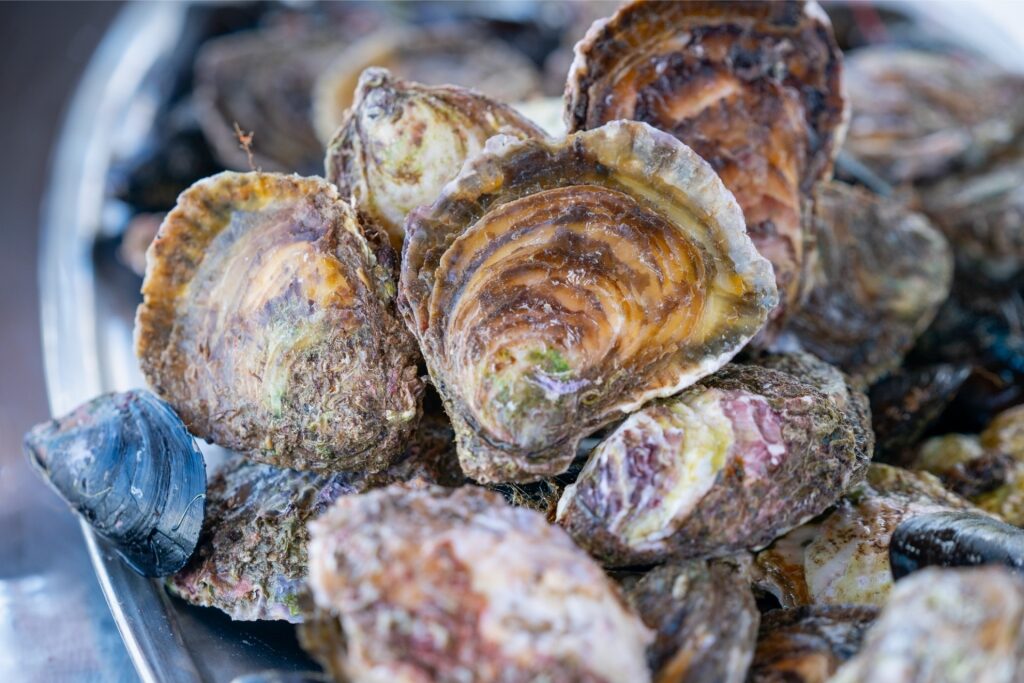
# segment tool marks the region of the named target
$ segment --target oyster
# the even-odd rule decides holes
[[[551,526],[536,512],[506,505],[498,494],[473,486],[456,489],[395,484],[373,492],[339,499],[327,513],[311,525],[310,580],[316,604],[340,621],[344,645],[321,637],[306,640],[325,648],[315,653],[334,675],[360,680],[449,682],[542,680],[568,683],[577,681],[639,683],[650,680],[644,653],[652,635],[624,603],[610,579],[559,529]]]
[[[647,651],[655,683],[700,683],[708,680],[723,683],[743,683],[751,660],[760,616],[748,582],[749,557],[734,561],[702,560],[666,564],[652,570],[625,587],[627,598],[648,627],[655,631],[656,639]]]
[[[136,349],[144,375],[158,394],[170,402],[197,436],[244,453],[255,460],[289,468],[319,470],[384,469],[399,455],[418,418],[421,391],[415,343],[394,309],[395,286],[389,266],[390,248],[381,243],[376,251],[333,186],[320,179],[275,174],[226,172],[196,183],[179,198],[178,206],[168,215],[148,253],[149,261],[136,321]]]
[[[717,556],[758,548],[823,511],[863,477],[870,457],[870,430],[856,422],[851,406],[841,406],[826,393],[829,385],[815,384],[813,376],[801,378],[779,370],[756,366],[731,365],[678,396],[650,405],[629,417],[597,447],[574,485],[567,488],[558,504],[557,519],[580,545],[613,567],[658,562],[667,558]],[[833,368],[830,373],[842,384],[842,375]]]
[[[393,78],[386,69],[370,68],[362,73],[355,94],[355,100],[329,146],[326,162],[327,178],[337,185],[342,196],[351,198],[362,219],[369,220],[387,232],[395,249],[400,251],[404,235],[404,222],[409,210],[435,201],[446,183],[456,176],[467,158],[480,151],[488,138],[500,133],[526,138],[543,136],[543,131],[508,107],[471,91],[452,86],[426,86]]]
[[[914,516],[938,511],[975,509],[968,502],[946,490],[935,476],[874,463],[868,470],[867,480],[844,497],[833,511],[818,520],[794,530],[757,555],[755,565],[759,573],[755,584],[774,595],[784,607],[812,604],[849,605],[883,605],[888,598],[893,583],[888,554],[891,535],[899,523]]]
[[[307,547],[309,540],[307,523],[317,518],[340,496],[357,494],[398,481],[421,480],[446,486],[459,485],[453,433],[445,418],[425,414],[400,461],[381,473],[348,472],[338,473],[318,473],[283,469],[236,458],[216,472],[209,483],[203,532],[196,550],[187,566],[167,581],[169,591],[192,604],[217,607],[236,620],[284,620],[299,624],[310,617],[313,607],[307,584]]]
[[[563,472],[575,456],[578,439],[656,397],[671,395],[725,364],[762,326],[777,297],[768,261],[759,256],[744,231],[738,206],[707,164],[674,138],[638,122],[616,122],[557,141],[492,138],[484,152],[472,159],[432,206],[413,211],[407,220],[399,302],[410,328],[418,336],[429,370],[456,428],[463,471],[477,481],[523,481]]]
[[[943,232],[955,247],[955,253],[961,268],[995,283],[1018,279],[1024,267],[1024,150],[1015,155],[998,161],[980,171],[950,177],[922,192],[923,209]],[[1024,87],[1017,107],[1024,108]]]
[[[780,296],[780,308],[773,315],[773,332],[801,299],[809,236],[803,226],[815,183],[831,176],[833,160],[842,139],[846,107],[841,85],[841,57],[825,14],[815,2],[631,2],[620,9],[609,19],[595,23],[577,47],[566,90],[568,130],[590,129],[616,119],[638,119],[674,135],[711,163],[742,207],[749,232],[760,253],[771,260]]]
[[[60,418],[36,426],[24,436],[25,452],[53,488],[141,575],[157,577],[175,573],[186,563],[197,545],[203,520],[206,477],[204,460],[192,436],[172,409],[147,391],[133,391],[102,395]]]
[[[1024,580],[1003,568],[990,567],[965,569],[926,569],[897,583],[891,599],[866,635],[860,652],[840,668],[830,683],[1010,683],[1024,679]]]
[[[756,649],[747,683],[827,683],[840,665],[855,655],[861,645],[865,632],[877,617],[878,609],[866,606],[815,606],[774,610],[762,616]]]
[[[923,216],[908,211],[902,204],[835,181],[820,187],[814,220],[817,245],[809,275],[812,284],[806,302],[789,320],[786,329],[801,347],[848,372],[862,387],[870,384],[899,365],[920,334],[928,327],[950,290],[953,272],[952,254],[946,241]]]
[[[1024,131],[1024,78],[1004,72],[996,66],[964,54],[942,54],[891,46],[860,48],[846,55],[846,83],[853,111],[845,146],[860,160],[891,182],[898,183],[938,177],[960,164],[975,165],[1006,146]]]
[[[889,547],[890,561],[894,578],[898,580],[910,573],[932,565],[946,567],[1000,564],[1024,573],[1024,530],[983,514],[964,512],[940,512],[911,518],[901,523],[893,533]]]
[[[525,55],[496,39],[486,40],[478,36],[478,29],[458,25],[427,30],[397,30],[370,36],[352,46],[336,59],[332,65],[319,76],[314,87],[314,120],[318,134],[325,143],[331,140],[346,117],[346,111],[352,106],[362,72],[369,67],[381,67],[390,71],[396,78],[432,85],[448,84],[478,91],[484,95],[511,102],[525,99],[540,92],[540,73]]]

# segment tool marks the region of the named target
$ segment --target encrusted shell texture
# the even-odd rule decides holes
[[[419,416],[422,385],[417,376],[418,351],[395,308],[395,284],[387,262],[390,248],[367,241],[351,208],[340,199],[334,187],[322,179],[275,174],[226,172],[198,182],[180,196],[177,207],[168,215],[148,253],[148,265],[136,321],[136,349],[144,375],[156,392],[170,402],[196,435],[272,465],[315,470],[384,469],[400,453]]]
[[[395,484],[366,494],[344,497],[311,526],[310,579],[316,603],[339,619],[346,643],[317,653],[329,670],[353,680],[454,683],[462,681],[550,681],[554,683],[643,683],[650,680],[644,652],[653,635],[627,606],[610,580],[563,532],[534,511],[508,506],[498,494],[473,486],[456,489]]]
[[[566,90],[568,130],[590,129],[616,119],[638,119],[674,135],[710,162],[742,207],[749,232],[760,253],[772,261],[781,304],[764,339],[769,340],[788,311],[799,303],[809,236],[804,226],[814,184],[831,176],[832,163],[843,136],[846,108],[841,79],[841,57],[827,18],[815,2],[631,2],[608,19],[596,22],[577,46]]]
[[[354,103],[330,143],[325,163],[327,178],[336,184],[343,197],[350,198],[361,217],[386,230],[394,247],[400,251],[404,235],[404,222],[409,211],[421,205],[430,204],[437,198],[445,184],[457,175],[466,159],[479,152],[488,138],[498,134],[506,134],[521,138],[544,137],[542,131],[511,108],[473,91],[453,86],[428,86],[392,77],[387,70],[374,67],[362,72],[356,90]]]
[[[761,328],[777,297],[769,263],[758,255],[745,232],[739,207],[706,162],[672,137],[638,122],[617,122],[558,141],[495,138],[473,158],[434,204],[409,214],[402,264],[400,307],[420,342],[429,370],[456,428],[461,463],[467,475],[481,481],[528,480],[565,471],[580,438],[656,397],[672,395],[723,365]]]

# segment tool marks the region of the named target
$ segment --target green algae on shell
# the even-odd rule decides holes
[[[410,210],[434,201],[446,183],[456,176],[466,160],[481,150],[489,137],[504,133],[517,137],[544,137],[542,131],[511,108],[473,91],[453,86],[428,86],[392,77],[387,70],[375,67],[362,72],[356,89],[354,102],[330,143],[325,161],[327,178],[338,186],[341,195],[350,199],[363,220],[369,220],[387,232],[394,248],[400,251],[404,236],[404,221]]]
[[[276,174],[227,172],[200,181],[182,194],[175,209],[169,213],[148,253],[148,265],[136,321],[136,350],[144,375],[157,393],[170,403],[197,436],[244,453],[254,460],[297,469],[327,470],[384,469],[397,457],[419,418],[422,387],[417,371],[418,354],[415,343],[396,311],[391,248],[362,230],[353,211],[326,180]]]
[[[567,488],[559,502],[556,520],[583,546],[608,565],[621,566],[659,562],[671,558],[719,556],[760,547],[825,510],[863,477],[871,452],[870,430],[865,427],[866,410],[849,404],[842,406],[828,394],[844,381],[839,371],[816,360],[821,369],[818,383],[813,376],[797,376],[767,367],[732,364],[672,399],[654,403],[631,415],[595,449],[575,484]],[[814,360],[807,355],[800,361],[808,365]]]
[[[725,364],[762,326],[777,297],[769,263],[757,253],[745,232],[740,209],[707,163],[672,137],[636,122],[617,122],[558,141],[493,138],[481,154],[470,160],[433,205],[413,211],[407,220],[399,304],[423,351],[428,368],[457,430],[461,465],[468,476],[479,481],[527,481],[563,472],[574,458],[579,439],[655,398],[674,394]]]

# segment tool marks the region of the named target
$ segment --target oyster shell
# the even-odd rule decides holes
[[[569,683],[577,681],[639,683],[650,680],[644,653],[652,635],[625,604],[610,580],[559,528],[550,526],[537,512],[506,505],[498,494],[475,487],[452,489],[425,486],[397,485],[340,500],[311,526],[310,581],[317,604],[340,621],[344,646],[321,637],[306,640],[325,648],[315,653],[335,675],[360,680],[449,682],[542,680]]]
[[[737,561],[701,560],[666,564],[652,570],[625,587],[626,597],[647,626],[656,633],[655,642],[647,649],[655,683],[701,683],[707,681],[722,683],[743,683],[753,652],[760,617],[749,583],[749,558],[737,558]]]
[[[929,569],[919,572],[897,583],[890,600],[866,635],[860,652],[840,668],[830,683],[1010,683],[1024,679],[1024,580],[1004,568],[989,567],[965,569]]]
[[[170,402],[197,436],[244,453],[254,460],[301,470],[383,470],[397,457],[418,419],[421,392],[415,344],[394,308],[395,286],[389,266],[390,248],[381,244],[375,253],[349,207],[326,180],[276,174],[226,172],[192,185],[165,220],[148,254],[148,267],[136,320],[136,349],[143,372],[155,391]]]
[[[186,563],[197,545],[203,520],[206,485],[205,462],[193,438],[170,407],[145,390],[101,395],[64,416],[36,426],[24,436],[24,449],[50,486],[103,537],[110,541],[117,553],[138,573],[155,578],[174,573]]]
[[[1015,155],[997,161],[980,171],[958,174],[922,191],[923,210],[927,213],[955,247],[955,253],[961,269],[996,283],[1018,279],[1024,266],[1024,149]],[[1024,86],[1017,106],[1024,109]]]
[[[487,139],[500,133],[526,138],[544,136],[543,132],[512,109],[475,92],[452,86],[427,86],[394,78],[385,69],[369,68],[360,75],[354,102],[330,143],[325,163],[327,178],[337,185],[342,196],[351,198],[361,217],[384,229],[396,250],[401,250],[406,215],[414,208],[435,201],[446,183],[456,176],[467,158],[480,151]]]
[[[860,386],[867,386],[899,365],[920,334],[927,328],[950,291],[953,273],[952,253],[946,241],[923,216],[908,211],[902,204],[835,181],[820,187],[814,218],[817,247],[810,270],[811,289],[803,306],[789,318],[786,329],[801,347],[850,374]]]
[[[651,405],[630,416],[596,449],[574,485],[568,487],[560,500],[556,518],[580,545],[611,566],[653,563],[673,557],[719,556],[761,546],[823,511],[863,477],[870,457],[870,433],[865,424],[853,425],[855,412],[850,405],[840,407],[812,377],[801,378],[779,370],[756,366],[731,365],[674,398]],[[841,383],[842,375],[833,368],[830,373]],[[862,420],[867,416],[861,403]]]
[[[1004,72],[996,66],[964,54],[943,54],[890,46],[876,46],[858,49],[846,55],[846,83],[853,112],[845,145],[856,157],[891,182],[898,183],[938,177],[960,164],[975,165],[1012,142],[1024,129],[1024,78]]]
[[[674,135],[711,163],[742,207],[749,232],[760,253],[771,260],[780,296],[779,309],[774,313],[772,331],[776,331],[787,312],[799,305],[809,236],[803,225],[815,183],[830,177],[835,154],[842,139],[846,108],[841,83],[841,58],[827,18],[816,3],[788,2],[632,2],[619,9],[611,18],[595,23],[577,47],[566,90],[568,130],[590,129],[616,119],[638,119]]]
[[[928,566],[966,566],[1000,564],[1024,573],[1024,530],[993,518],[987,515],[967,512],[940,512],[911,518],[901,523],[893,533],[889,547],[890,561],[894,578],[898,580],[908,574]]]
[[[946,490],[935,476],[874,463],[869,469],[866,481],[846,495],[829,514],[782,537],[756,556],[755,565],[760,575],[756,582],[759,587],[773,594],[784,607],[812,604],[851,605],[884,605],[893,584],[888,552],[891,535],[899,523],[914,516],[938,511],[975,509],[965,500]]]
[[[486,40],[478,36],[479,30],[472,27],[457,25],[426,30],[396,30],[367,37],[344,52],[316,81],[314,88],[314,119],[319,138],[326,143],[332,139],[353,103],[362,72],[369,67],[387,68],[396,78],[432,85],[448,84],[472,89],[486,96],[510,102],[526,99],[540,92],[541,83],[539,71],[525,55],[494,38]]]
[[[865,632],[878,616],[877,608],[865,606],[814,606],[774,610],[762,616],[756,649],[747,683],[827,683],[842,663],[854,656],[861,646]]]
[[[759,256],[744,231],[738,206],[707,164],[674,138],[638,122],[617,122],[558,141],[494,138],[483,153],[472,159],[432,206],[413,211],[407,220],[399,302],[410,328],[418,336],[429,370],[456,428],[463,471],[477,481],[523,481],[563,472],[573,459],[580,438],[654,398],[673,394],[723,365],[760,329],[776,298],[769,262]]]

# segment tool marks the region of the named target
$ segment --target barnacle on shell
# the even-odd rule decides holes
[[[852,107],[852,115],[845,146],[861,161],[893,183],[939,177],[958,165],[977,165],[1016,139],[1024,129],[1024,77],[1008,73],[985,61],[962,54],[944,54],[890,46],[878,46],[858,49],[848,54],[846,60],[846,82]]]
[[[761,254],[772,261],[780,295],[780,307],[772,318],[779,323],[800,300],[808,238],[804,223],[814,184],[831,176],[833,159],[842,139],[846,108],[841,83],[841,58],[827,18],[816,3],[785,2],[635,2],[625,5],[607,20],[596,22],[577,47],[566,90],[568,130],[590,129],[616,119],[636,119],[673,134],[710,162],[742,207],[750,235]]]
[[[626,604],[608,577],[563,532],[534,511],[507,506],[498,494],[473,486],[451,489],[427,486],[395,485],[372,492],[340,498],[327,513],[311,525],[310,580],[316,604],[340,623],[344,644],[328,638],[323,628],[305,642],[320,648],[313,653],[342,680],[453,683],[461,681],[550,681],[554,683],[643,683],[651,679],[644,653],[653,636]]]
[[[362,72],[369,67],[381,67],[390,71],[396,78],[432,85],[447,84],[475,90],[487,96],[510,102],[526,99],[540,91],[540,76],[538,70],[524,54],[495,39],[485,40],[473,27],[456,25],[427,30],[396,30],[370,36],[352,46],[338,57],[316,80],[313,93],[313,116],[318,135],[325,143],[331,140],[353,103]]]
[[[810,289],[805,303],[790,318],[785,329],[805,349],[851,374],[864,387],[898,366],[919,335],[928,327],[950,290],[953,272],[952,254],[946,241],[923,216],[907,210],[901,203],[876,196],[855,187],[835,182],[820,187],[813,221],[817,247],[809,267]]]
[[[874,624],[868,630],[859,653],[840,668],[830,683],[968,683],[974,681],[1009,683],[1024,679],[1024,582],[1019,575],[1002,566],[964,569],[926,569],[898,582],[889,601]]]
[[[148,267],[136,320],[136,349],[144,375],[157,393],[170,402],[197,436],[244,453],[253,459],[281,466],[314,470],[383,469],[397,456],[418,418],[421,391],[415,344],[395,310],[395,284],[388,264],[389,247],[367,241],[352,210],[326,180],[274,174],[226,172],[201,181],[182,194],[176,208],[168,215],[148,253]]]
[[[468,163],[433,205],[413,211],[407,220],[399,305],[420,342],[429,370],[455,426],[465,474],[480,481],[528,480],[564,471],[574,457],[578,439],[656,397],[673,394],[723,365],[761,328],[777,297],[769,263],[757,253],[744,230],[740,209],[707,163],[672,137],[638,122],[617,122],[558,141],[497,138]]]
[[[428,86],[393,78],[386,69],[370,68],[362,73],[355,94],[355,100],[329,146],[325,164],[328,179],[337,185],[342,196],[351,199],[362,219],[372,221],[387,232],[394,247],[401,250],[406,215],[414,208],[435,201],[446,183],[456,176],[467,158],[480,151],[488,138],[501,133],[523,138],[544,136],[542,131],[511,108],[472,91],[453,86]]]
[[[882,606],[888,598],[893,584],[889,558],[889,540],[899,522],[917,515],[938,511],[975,509],[965,500],[946,490],[938,479],[932,475],[874,463],[869,469],[866,481],[846,495],[830,513],[819,520],[793,530],[757,555],[758,585],[776,596],[784,607],[812,604],[844,605],[849,604]]]
[[[726,560],[695,560],[671,563],[654,568],[635,581],[624,583],[626,597],[647,626],[655,632],[655,639],[648,649],[648,657],[654,676],[654,683],[701,683],[709,680],[724,683],[743,683],[753,654],[760,617],[749,582],[749,556]]]
[[[762,616],[756,649],[748,678],[748,683],[827,683],[839,667],[857,653],[867,630],[877,617],[878,609],[870,606],[849,606],[816,605],[774,610]]]
[[[557,518],[579,544],[610,565],[644,564],[676,557],[718,556],[760,547],[825,510],[864,476],[871,449],[865,406],[843,405],[829,395],[829,387],[843,382],[840,372],[816,361],[838,379],[821,384],[812,376],[798,376],[762,366],[731,365],[674,398],[653,404],[628,417],[593,453],[574,485],[568,487],[559,502]]]

